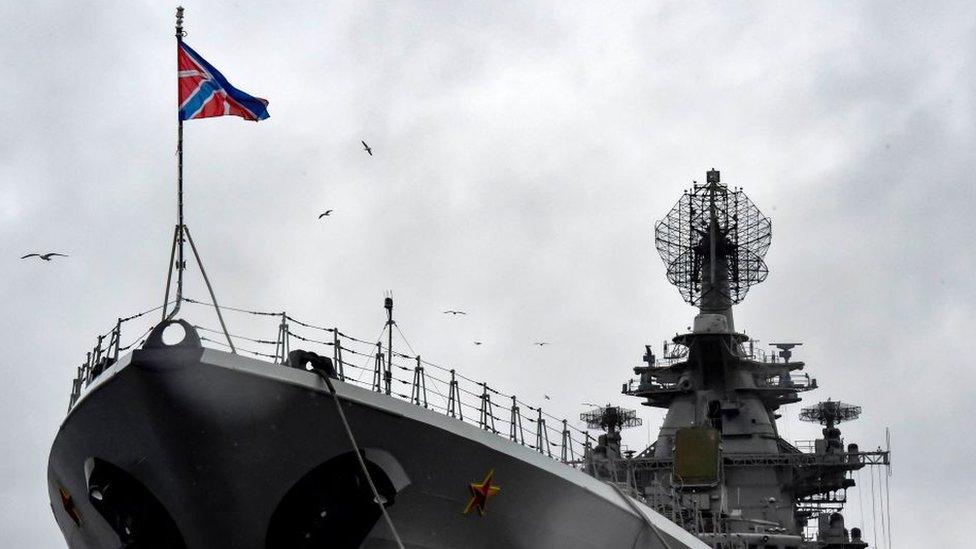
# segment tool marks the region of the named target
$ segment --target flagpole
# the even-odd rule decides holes
[[[173,245],[170,258],[167,277],[164,301],[162,309],[162,320],[166,321],[174,317],[179,310],[182,299],[183,281],[183,273],[185,265],[184,254],[184,234],[185,230],[183,208],[183,121],[179,113],[179,78],[177,78],[178,116],[177,151],[178,221],[175,227]],[[183,6],[178,6],[176,14],[176,24],[175,35],[177,40],[178,52],[184,34],[182,25],[183,19]],[[174,267],[177,273],[177,281],[173,310],[168,312],[169,299]]]
[[[178,243],[176,305],[177,310],[182,299],[183,281],[183,273],[185,265],[184,256],[184,234],[185,230],[183,206],[183,120],[178,109],[178,142],[177,146],[178,166],[178,233]],[[179,49],[184,34],[182,25],[183,21],[183,7],[178,5],[176,19],[176,37]],[[179,77],[177,79],[179,87]],[[179,98],[179,88],[177,97]]]
[[[184,241],[189,240],[192,251],[210,295],[212,303],[231,352],[236,354],[236,348],[227,329],[212,286],[203,267],[202,261],[187,227],[184,222],[183,199],[183,118],[179,112],[181,92],[179,81],[181,76],[179,70],[179,61],[182,50],[183,26],[183,7],[178,5],[176,13],[176,24],[175,35],[177,40],[178,52],[177,82],[178,112],[177,154],[178,222],[176,226],[167,279],[162,318],[164,322],[173,318],[179,310],[183,297],[183,272],[185,268],[184,249]],[[174,254],[177,280],[174,304],[173,309],[167,314],[171,281],[173,276],[174,262]]]

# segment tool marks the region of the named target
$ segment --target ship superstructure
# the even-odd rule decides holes
[[[800,394],[817,388],[817,382],[804,372],[805,363],[792,360],[793,351],[800,343],[773,343],[779,353],[766,356],[746,335],[736,330],[732,307],[743,300],[750,287],[763,281],[769,272],[762,258],[771,242],[771,223],[740,189],[731,189],[721,183],[719,171],[711,170],[705,184],[694,184],[655,228],[657,248],[666,265],[668,280],[679,288],[684,299],[699,309],[691,330],[666,342],[660,359],[648,345],[643,365],[633,369],[639,377],[625,384],[622,393],[644,399],[643,404],[668,410],[655,443],[631,459],[619,453],[619,435],[612,428],[588,456],[588,469],[603,478],[626,484],[666,515],[716,548],[812,548],[851,549],[867,547],[859,528],[846,529],[841,512],[848,488],[855,485],[850,473],[869,465],[888,465],[889,451],[862,452],[856,444],[844,445],[837,423],[856,418],[860,408],[829,400],[803,410],[802,419],[823,423],[823,436],[809,452],[802,451],[781,437],[776,424],[781,406],[800,401]],[[804,530],[817,532],[805,537]]]

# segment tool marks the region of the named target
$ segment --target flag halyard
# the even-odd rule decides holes
[[[186,120],[220,116],[239,116],[247,120],[258,121],[269,117],[267,110],[268,100],[254,97],[236,88],[228,82],[224,76],[184,42],[178,41],[178,70],[179,120]]]

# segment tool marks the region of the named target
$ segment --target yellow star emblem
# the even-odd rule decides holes
[[[500,487],[492,485],[494,470],[492,469],[487,474],[481,483],[470,483],[469,490],[471,494],[471,498],[463,512],[464,514],[468,514],[471,510],[476,509],[481,516],[485,515],[486,511],[486,507],[488,499],[496,494],[500,491]]]

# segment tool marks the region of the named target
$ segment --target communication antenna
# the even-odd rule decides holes
[[[789,363],[790,359],[792,356],[792,349],[798,346],[802,346],[802,343],[770,343],[769,345],[780,350],[778,354],[783,359],[785,363]]]
[[[862,407],[838,401],[827,400],[802,409],[799,416],[800,420],[810,422],[819,423],[829,428],[831,428],[838,423],[856,419],[861,415]]]
[[[703,306],[703,299],[715,309],[726,308],[743,300],[750,287],[765,280],[769,272],[763,258],[771,242],[771,223],[739,188],[731,189],[720,182],[720,172],[714,169],[707,172],[707,182],[703,185],[694,182],[665,217],[655,225],[655,245],[667,268],[668,281],[678,287],[684,300],[694,306]]]
[[[609,433],[615,433],[625,428],[633,427],[642,425],[642,420],[636,416],[636,411],[608,404],[607,406],[600,406],[593,410],[586,412],[580,414],[580,419],[587,424],[587,428],[595,430],[599,429]]]

